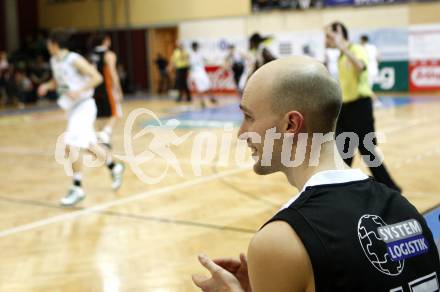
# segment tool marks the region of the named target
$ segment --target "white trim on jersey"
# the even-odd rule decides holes
[[[368,176],[358,169],[345,169],[343,170],[332,170],[322,171],[315,174],[306,182],[302,190],[296,196],[291,199],[285,204],[283,206],[280,210],[284,209],[290,206],[305,190],[308,187],[331,184],[337,184],[364,180],[368,178]]]

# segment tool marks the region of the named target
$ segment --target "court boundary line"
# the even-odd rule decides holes
[[[97,213],[103,210],[128,203],[171,191],[175,189],[182,189],[202,183],[214,180],[218,178],[226,177],[233,174],[249,169],[250,168],[240,168],[214,174],[200,178],[173,185],[168,187],[160,188],[132,195],[126,198],[120,199],[90,207],[85,209],[53,217],[35,221],[28,224],[23,225],[0,231],[0,238],[10,235],[34,229],[53,223],[71,220],[74,220],[86,214]],[[433,119],[419,120],[418,122],[408,126],[413,127],[417,125],[427,123],[438,120],[438,118]],[[390,128],[381,131],[391,133],[399,131],[404,127],[391,127],[390,131],[386,131]]]
[[[169,219],[164,217],[156,216],[147,216],[143,215],[120,212],[110,211],[98,211],[94,213],[98,214],[113,217],[121,218],[125,218],[150,222],[158,223],[171,224],[189,227],[198,227],[219,230],[252,234],[257,231],[252,229],[241,227],[234,227],[230,226],[199,222],[189,220]],[[34,206],[61,211],[67,209],[59,205],[51,204],[36,200],[18,199],[7,197],[0,196],[0,201],[6,202],[12,204],[22,205],[29,206]],[[72,210],[83,210],[85,207],[73,207]]]
[[[246,168],[238,168],[191,180],[165,187],[147,191],[132,195],[125,198],[115,200],[80,210],[35,221],[15,227],[0,231],[0,238],[2,238],[42,227],[50,224],[73,220],[85,215],[105,210],[113,207],[120,206],[136,201],[148,198],[172,191],[178,190],[194,186],[203,183],[215,180],[219,178],[249,170],[250,166]]]
[[[402,125],[385,127],[386,128],[380,128],[376,127],[376,133],[381,132],[388,134],[393,134],[397,132],[425,124],[430,124],[433,122],[439,121],[440,120],[439,116],[431,119],[424,118],[412,120],[412,121]],[[46,156],[54,156],[53,151],[55,150],[53,149],[50,151],[38,149],[22,147],[18,148],[10,145],[6,146],[0,146],[0,153],[12,154],[16,154]],[[114,153],[118,155],[123,155],[123,153]],[[189,161],[184,161],[187,162]]]
[[[48,157],[55,157],[55,154],[48,151],[23,147],[14,149],[13,147],[0,147],[0,154],[23,155],[35,156]],[[179,163],[183,165],[187,165],[192,166],[196,165],[202,167],[209,167],[213,166],[226,168],[232,165],[226,165],[226,166],[219,162],[207,162],[199,161],[196,163],[190,159],[179,159]],[[160,157],[153,157],[149,163],[153,162],[156,163],[162,163],[164,164],[169,163]],[[124,155],[124,153],[117,152],[113,152],[113,156]],[[62,166],[54,160],[52,161],[58,164],[61,168]],[[104,164],[101,166],[97,168],[99,168],[104,166]]]
[[[62,110],[56,103],[56,101],[49,101],[47,104],[38,106],[38,105],[33,107],[29,106],[21,109],[15,108],[7,109],[9,108],[3,109],[0,113],[0,117],[23,116],[36,114],[41,113],[49,113],[58,111]],[[126,95],[122,103],[129,103],[135,101],[141,101],[146,98],[148,101],[153,99],[158,96],[148,94],[144,95],[139,95],[135,94],[133,95]]]

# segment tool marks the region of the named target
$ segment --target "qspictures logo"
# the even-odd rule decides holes
[[[258,164],[262,167],[271,167],[275,161],[286,167],[297,167],[305,163],[312,167],[318,166],[320,162],[322,145],[329,142],[336,142],[333,150],[333,157],[339,168],[343,168],[344,164],[340,158],[345,159],[353,157],[355,151],[362,143],[365,149],[378,155],[362,155],[363,161],[370,167],[376,167],[382,164],[383,156],[376,148],[375,141],[379,136],[382,141],[386,138],[378,133],[368,133],[363,138],[352,132],[341,133],[335,137],[335,133],[301,133],[295,134],[278,132],[275,125],[262,133],[252,132],[241,133],[237,140],[232,122],[224,124],[222,132],[218,135],[211,130],[191,131],[184,133],[177,131],[181,122],[176,119],[162,121],[153,111],[143,108],[139,108],[130,112],[124,124],[123,139],[124,153],[113,153],[115,158],[125,163],[140,180],[147,184],[155,184],[161,182],[167,175],[169,169],[174,170],[177,175],[181,177],[191,173],[196,176],[203,176],[202,168],[208,166],[233,167],[246,168]],[[80,158],[86,167],[103,167],[106,161],[97,159],[91,152],[80,156],[79,149],[75,147],[66,153],[66,132],[58,137],[55,149],[55,160],[64,167],[66,174],[70,176],[73,174],[71,164]],[[174,151],[185,143],[190,155],[182,156]],[[155,169],[155,176],[145,171],[145,164]],[[138,130],[140,121],[149,121],[148,125]],[[190,168],[183,172],[182,162],[189,162]],[[139,145],[145,143],[140,150],[134,146],[135,142]],[[280,149],[274,152],[275,140]],[[345,149],[339,153],[336,145]],[[253,151],[249,156],[248,147]]]

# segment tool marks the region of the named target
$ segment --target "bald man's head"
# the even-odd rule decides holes
[[[325,67],[319,62],[309,57],[301,56],[296,56],[273,61],[261,67],[252,77],[247,84],[245,94],[258,92],[265,96],[258,102],[263,102],[268,105],[273,112],[282,116],[290,111],[299,111],[304,117],[304,130],[310,133],[324,133],[334,131],[337,118],[342,103],[341,92],[338,84],[330,75]]]

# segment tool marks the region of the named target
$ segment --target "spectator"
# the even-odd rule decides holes
[[[50,79],[51,76],[49,64],[45,62],[45,61],[42,55],[38,55],[35,61],[30,70],[30,78],[33,84],[34,88],[38,88],[39,86],[40,85],[46,82]]]
[[[6,95],[6,80],[9,69],[9,64],[7,56],[7,53],[3,51],[0,51],[0,101],[3,105],[3,99],[5,96],[7,100],[8,99]]]
[[[12,63],[9,64],[9,69],[5,72],[4,77],[5,85],[6,97],[6,101],[5,105],[7,106],[11,106],[16,105],[17,101],[17,92],[15,79],[15,75],[16,65]]]
[[[268,37],[263,37],[258,33],[254,33],[249,39],[249,52],[245,56],[245,66],[243,75],[240,81],[239,87],[243,90],[247,81],[250,77],[257,69],[265,64],[270,62],[276,59],[276,58],[266,46],[266,42],[272,38]]]
[[[35,103],[36,101],[36,96],[33,85],[30,79],[26,74],[26,71],[23,69],[17,69],[15,72],[15,89],[16,96],[21,104],[24,103]]]
[[[228,51],[227,55],[225,59],[225,70],[232,72],[234,81],[236,88],[240,95],[241,97],[241,92],[239,84],[240,82],[241,76],[243,75],[244,71],[244,61],[241,55],[237,53],[236,53],[234,45],[229,45],[228,47]]]
[[[167,70],[168,64],[168,60],[160,53],[159,53],[156,58],[155,63],[159,72],[159,77],[158,92],[159,94],[166,93],[168,92],[169,88],[170,78]]]
[[[117,72],[120,79],[120,81],[123,93],[129,92],[128,91],[128,86],[127,71],[126,71],[124,66],[122,63],[118,63],[117,66]]]
[[[271,38],[269,37],[262,37],[259,33],[255,33],[250,37],[249,41],[249,45],[251,53],[255,56],[255,62],[253,70],[253,72],[257,70],[260,67],[267,63],[276,59],[276,58],[268,48],[266,47],[265,42]]]
[[[183,44],[177,44],[172,56],[172,64],[176,70],[175,79],[176,87],[179,91],[179,95],[177,101],[177,102],[181,102],[183,100],[183,96],[186,95],[187,102],[191,102],[192,99],[190,90],[189,89],[187,81],[190,67],[189,59],[189,55]]]
[[[46,47],[46,37],[45,37],[43,32],[39,32],[37,35],[35,42],[34,47],[36,51],[35,52],[36,56],[41,55],[46,60],[48,60],[50,57]]]

